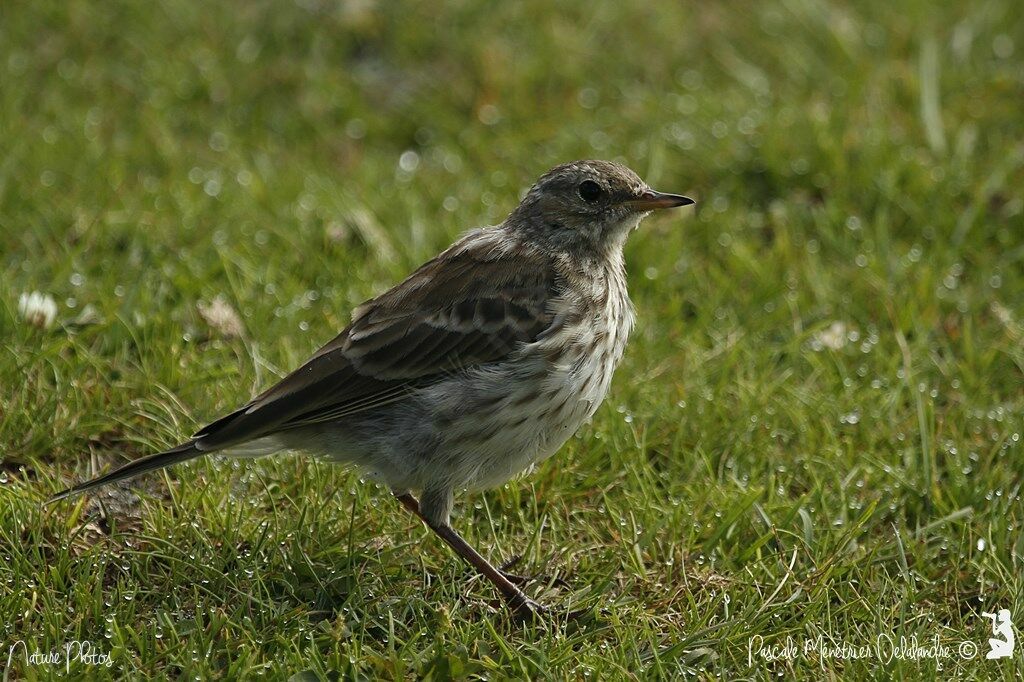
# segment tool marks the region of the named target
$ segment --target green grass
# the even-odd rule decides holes
[[[367,3],[15,2],[0,8],[0,664],[12,679],[62,677],[61,666],[28,665],[16,641],[43,653],[80,639],[113,656],[111,668],[72,667],[72,675],[233,679],[298,673],[349,678],[696,678],[1020,677],[1024,656],[987,662],[988,611],[1007,607],[1024,627],[1024,416],[1024,19],[1017,2],[661,3],[630,10],[628,3]],[[609,397],[592,424],[528,478],[461,500],[454,524],[495,560],[522,552],[522,570],[565,577],[573,589],[534,586],[534,596],[561,609],[590,604],[608,611],[595,622],[551,628],[517,625],[489,606],[496,594],[382,491],[341,469],[302,458],[198,462],[140,480],[137,497],[121,490],[42,509],[46,496],[100,468],[173,444],[285,373],[342,327],[354,305],[387,287],[471,226],[500,221],[534,177],[558,162],[584,157],[622,158],[657,188],[697,197],[697,210],[652,217],[632,239],[626,254],[640,323]],[[860,647],[884,633],[952,646],[950,659],[747,661],[751,637],[780,645],[819,636]],[[241,313],[247,333],[225,339],[203,321],[197,307],[220,294]],[[57,325],[42,331],[19,320],[17,297],[37,289],[58,301]],[[964,639],[980,645],[980,657],[961,661],[954,646]]]

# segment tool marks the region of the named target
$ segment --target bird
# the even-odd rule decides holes
[[[497,487],[553,455],[593,415],[606,396],[636,317],[627,289],[624,249],[627,238],[652,211],[695,204],[690,197],[653,191],[635,172],[615,161],[583,160],[558,165],[541,176],[501,224],[471,230],[392,288],[355,308],[349,325],[298,368],[236,410],[206,426],[176,447],[143,457],[52,496],[46,504],[211,453],[248,458],[292,450],[356,468],[388,487],[395,498],[492,584],[515,615],[539,617],[554,612],[523,593],[518,577],[488,562],[449,523],[456,493]]]

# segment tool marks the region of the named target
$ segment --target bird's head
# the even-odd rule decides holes
[[[533,241],[549,248],[573,250],[605,254],[614,249],[620,249],[629,233],[651,210],[689,205],[696,202],[686,197],[654,191],[633,171],[619,163],[597,160],[583,160],[560,165],[545,173],[534,185],[506,221],[506,225],[515,230],[521,230]]]

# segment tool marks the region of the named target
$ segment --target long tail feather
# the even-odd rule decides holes
[[[130,462],[107,474],[74,486],[51,497],[45,504],[49,504],[99,487],[202,456],[209,452],[200,450],[196,446],[196,441],[190,441],[166,451],[152,454]]]

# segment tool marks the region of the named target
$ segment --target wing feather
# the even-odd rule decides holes
[[[472,234],[414,272],[398,286],[357,308],[352,324],[294,372],[238,410],[200,430],[195,436],[199,449],[219,449],[283,430],[335,419],[403,399],[414,388],[438,381],[455,371],[500,360],[524,343],[532,342],[553,323],[550,301],[557,296],[554,270],[542,255],[527,255],[521,250],[494,247],[494,237],[483,231]]]

